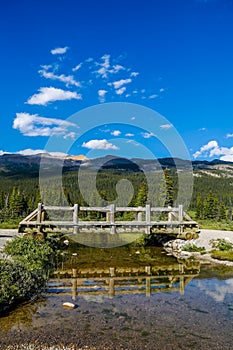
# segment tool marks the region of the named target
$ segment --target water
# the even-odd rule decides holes
[[[64,255],[57,272],[51,278],[43,299],[22,305],[0,318],[0,349],[4,349],[12,343],[13,349],[25,345],[27,349],[42,349],[54,345],[57,350],[62,343],[65,349],[74,345],[78,348],[82,348],[94,346],[98,349],[148,349],[152,350],[157,349],[232,349],[233,335],[232,331],[233,321],[233,270],[208,266],[201,266],[195,261],[183,264],[172,257],[167,257],[160,249],[150,248],[124,247],[111,250],[104,250],[87,248],[82,250],[71,247],[68,254]],[[74,303],[75,309],[65,309],[62,304],[68,301]]]

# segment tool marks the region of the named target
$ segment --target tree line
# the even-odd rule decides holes
[[[133,186],[133,196],[128,206],[143,206],[148,203],[156,203],[157,206],[173,206],[176,200],[178,190],[177,185],[177,174],[175,170],[165,169],[162,175],[163,179],[158,179],[158,173],[151,173],[149,179],[145,177],[144,172],[131,172],[108,169],[98,173],[96,180],[96,186],[99,196],[92,192],[89,186],[93,174],[87,170],[85,174],[85,197],[80,190],[77,172],[71,171],[63,174],[62,180],[62,184],[59,184],[59,180],[56,175],[47,177],[45,188],[40,193],[39,181],[38,177],[28,178],[18,176],[17,178],[0,178],[0,222],[17,222],[35,209],[41,200],[47,205],[72,205],[77,202],[80,205],[103,206],[117,199],[117,195],[116,184],[123,179],[130,180],[124,184],[124,192],[130,191],[130,186]],[[208,219],[221,221],[227,219],[232,221],[232,212],[233,194],[230,190],[232,186],[232,182],[231,178],[221,178],[206,176],[196,176],[194,179],[194,185],[192,198],[188,209],[192,210],[195,214],[195,219]],[[154,189],[152,194],[148,189],[151,185]]]

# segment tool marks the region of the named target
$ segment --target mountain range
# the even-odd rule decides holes
[[[217,159],[210,161],[205,160],[200,161],[194,160],[190,165],[190,161],[177,158],[144,159],[136,158],[129,159],[108,155],[104,157],[92,159],[89,159],[82,155],[76,156],[55,156],[48,153],[42,153],[44,154],[31,155],[9,154],[4,154],[0,156],[0,176],[11,176],[23,174],[28,177],[38,176],[40,165],[43,164],[43,166],[54,170],[58,167],[62,167],[64,172],[78,170],[81,166],[88,170],[113,169],[113,170],[137,172],[138,171],[145,171],[149,172],[161,169],[170,168],[177,168],[180,170],[190,169],[191,165],[192,165],[194,171],[197,170],[201,172],[215,172],[215,174],[220,171],[229,175],[232,173],[233,177],[233,162],[228,162]]]

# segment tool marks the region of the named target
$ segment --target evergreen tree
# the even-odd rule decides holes
[[[142,183],[142,184],[139,189],[136,200],[135,205],[138,206],[145,206],[147,202],[148,191],[148,187],[146,183]]]
[[[229,220],[232,220],[232,204],[231,199],[229,203],[228,217]]]
[[[197,196],[196,207],[196,218],[198,219],[202,219],[203,215],[203,204],[202,200],[201,195],[199,192]]]
[[[226,220],[226,208],[223,202],[221,202],[223,201],[219,202],[219,218],[217,219],[222,220]]]
[[[170,176],[168,169],[164,170],[165,181],[166,187],[166,193],[165,206],[173,206],[174,200],[174,186],[173,181],[171,175]]]
[[[207,195],[207,196],[204,201],[203,214],[203,218],[206,219],[217,219],[218,215],[218,200],[216,196],[210,191]]]
[[[9,198],[9,213],[12,218],[20,217],[24,216],[27,212],[27,204],[23,194],[20,190],[15,187],[14,186],[11,194]]]

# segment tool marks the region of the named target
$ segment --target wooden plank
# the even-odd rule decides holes
[[[21,222],[25,222],[26,220],[26,222],[32,220],[32,219],[37,217],[38,208],[35,209],[35,210],[28,215],[25,219],[18,224],[21,224]]]
[[[74,209],[74,207],[64,206],[43,206],[44,211],[45,210],[58,211],[73,211]]]

